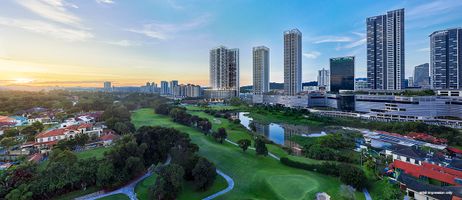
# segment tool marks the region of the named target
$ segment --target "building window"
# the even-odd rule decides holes
[[[407,157],[406,160],[406,162],[410,162],[410,158]]]

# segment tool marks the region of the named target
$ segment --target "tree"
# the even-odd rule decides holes
[[[169,200],[171,199],[175,199],[177,195],[180,191],[183,183],[183,179],[184,171],[182,167],[175,164],[171,164],[160,168],[153,190],[152,188],[152,196],[156,199],[165,199]]]
[[[18,141],[13,137],[6,137],[0,140],[0,145],[6,148],[7,149],[9,149],[15,145],[19,144],[18,143]]]
[[[7,194],[5,198],[8,200],[27,200],[32,199],[33,194],[30,190],[30,185],[28,184],[23,184],[18,187],[19,188],[14,189]]]
[[[194,184],[197,190],[201,190],[204,191],[211,186],[212,186],[217,174],[216,169],[213,163],[209,162],[206,158],[201,157],[197,162],[197,163],[193,170],[192,169],[192,174],[194,178]]]
[[[238,106],[242,104],[243,103],[242,100],[238,97],[234,97],[229,100],[229,104],[233,106]]]
[[[103,187],[107,187],[111,185],[115,180],[115,170],[113,164],[108,161],[104,161],[106,162],[102,162],[97,169],[97,172],[96,177],[97,177],[96,181],[97,185]]]
[[[247,139],[242,139],[238,141],[239,147],[245,152],[251,144],[251,141]]]
[[[219,128],[217,132],[213,133],[213,135],[212,136],[221,143],[223,143],[223,142],[227,137],[226,129],[222,127],[220,128]]]
[[[350,185],[359,190],[361,190],[365,187],[367,179],[365,175],[363,170],[360,168],[352,165],[346,164],[341,164],[339,167],[340,172],[339,170],[340,180],[344,183]]]
[[[264,155],[264,156],[268,155],[268,151],[264,141],[262,140],[264,139],[258,138],[255,141],[255,146],[257,155]]]
[[[32,128],[38,132],[42,132],[44,130],[44,126],[41,122],[37,121],[33,123],[29,126],[34,127]]]
[[[381,181],[386,183],[379,185],[383,185],[382,192],[380,196],[379,198],[378,196],[378,200],[388,200],[403,199],[403,194],[400,189],[396,184],[390,184],[388,181],[388,179],[381,180]]]

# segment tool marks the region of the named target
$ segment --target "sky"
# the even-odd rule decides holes
[[[355,77],[366,77],[366,29],[365,22],[367,17],[385,14],[389,10],[405,8],[405,63],[406,77],[412,76],[414,66],[429,62],[429,36],[433,31],[462,26],[462,0],[421,1],[417,0],[408,1],[398,0],[376,1],[344,0],[345,1],[247,0],[75,0],[1,0],[0,13],[0,86],[33,86],[37,87],[64,86],[102,87],[104,81],[112,81],[114,86],[143,85],[146,81],[158,83],[162,80],[178,80],[182,83],[191,83],[207,86],[209,74],[209,50],[220,45],[240,49],[240,73],[241,85],[251,84],[252,66],[251,55],[253,46],[265,45],[270,48],[270,82],[283,82],[283,31],[296,28],[303,33],[303,72],[302,81],[316,81],[317,70],[329,67],[329,58],[343,56],[356,56]]]

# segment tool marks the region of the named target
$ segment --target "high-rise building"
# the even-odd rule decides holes
[[[414,86],[419,86],[423,88],[429,88],[430,84],[429,67],[429,63],[425,63],[417,66],[415,66],[414,73]]]
[[[405,68],[404,61],[404,9],[400,9],[396,10],[390,11],[385,15],[376,16],[367,18],[366,22],[367,26],[367,72],[368,84],[370,89],[389,90],[399,90],[403,89],[404,84],[403,84]]]
[[[284,32],[284,91],[286,95],[295,95],[301,91],[302,87],[302,33],[297,29],[293,29]]]
[[[348,56],[350,57],[345,57],[331,58],[330,61],[330,91],[333,92],[337,93],[341,90],[354,90],[354,75],[355,57],[353,56]]]
[[[172,80],[171,82],[170,80],[169,90],[169,94],[174,95],[179,92],[175,91],[178,90],[178,81],[176,80]]]
[[[318,87],[321,88],[321,87],[325,88],[326,91],[329,91],[330,89],[330,74],[329,70],[325,70],[323,67],[323,69],[318,71],[318,78],[317,76]]]
[[[368,87],[368,85],[367,78],[355,78],[354,89],[354,90],[358,91],[362,91],[370,89]]]
[[[210,50],[210,85],[212,88],[212,90],[216,90],[225,91],[233,93],[232,96],[237,96],[239,93],[239,49],[229,49],[223,46],[221,46]]]
[[[169,85],[167,81],[161,81],[161,89],[160,94],[163,95],[168,95],[169,93]]]
[[[408,77],[408,82],[407,87],[414,87],[415,86],[414,83],[414,77]]]
[[[268,92],[269,92],[269,64],[270,66],[269,59],[269,48],[268,48],[264,46],[253,47],[253,88],[254,94],[262,94]]]
[[[108,81],[107,81],[103,83],[104,87],[104,91],[107,92],[112,92],[112,83]]]
[[[442,30],[434,32],[430,36],[430,58],[431,84],[434,89],[462,89],[462,28],[454,28],[452,29]]]

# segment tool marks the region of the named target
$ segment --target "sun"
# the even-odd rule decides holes
[[[14,81],[15,84],[25,84],[33,82],[35,80],[28,78],[15,78]]]

